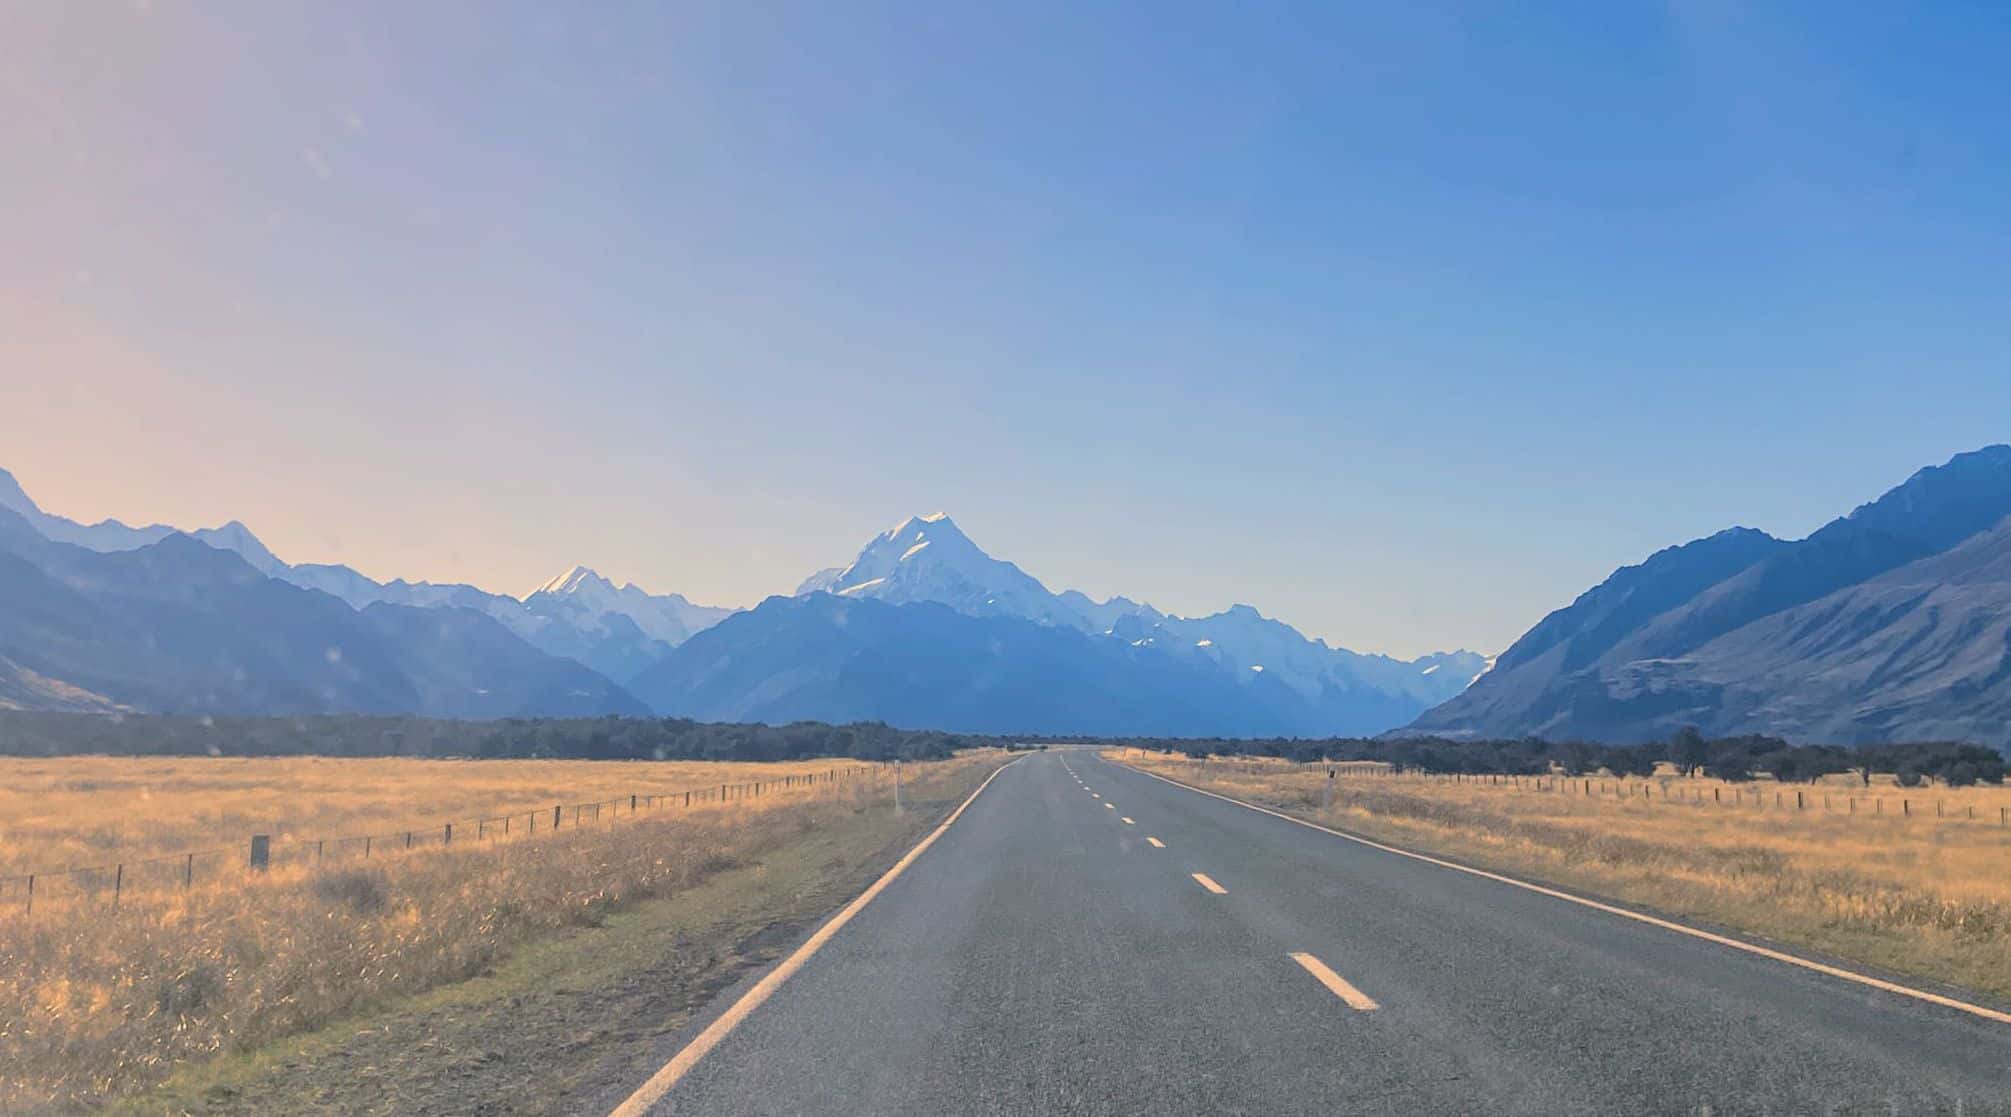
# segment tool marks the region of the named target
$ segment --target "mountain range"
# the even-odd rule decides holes
[[[1420,717],[1403,732],[1482,737],[1533,735],[1626,742],[1657,739],[1690,724],[1711,735],[1766,733],[1799,742],[1857,743],[1951,738],[2011,748],[2011,498],[2011,446],[1994,445],[1921,470],[1897,487],[1797,542],[1738,527],[1656,553],[1637,566],[1623,568],[1529,630],[1470,688]]]
[[[1313,736],[1369,734],[1400,724],[1463,688],[1486,667],[1484,656],[1462,650],[1405,661],[1330,647],[1244,604],[1200,618],[1182,618],[1118,596],[1100,603],[1076,591],[1054,593],[1015,565],[986,555],[946,514],[910,518],[869,542],[849,566],[822,571],[803,582],[794,598],[774,598],[698,634],[632,681],[633,690],[659,711],[706,720],[872,720],[973,732],[1207,736]]]
[[[613,582],[577,566],[520,599],[466,585],[374,580],[344,565],[285,563],[240,522],[192,532],[109,520],[88,526],[41,510],[11,476],[0,470],[0,596],[17,606],[0,618],[0,706],[225,713],[408,712],[457,717],[657,713],[709,720],[867,720],[968,732],[1193,735],[1361,735],[1400,725],[1461,690],[1488,665],[1476,652],[1448,652],[1407,661],[1331,647],[1243,604],[1206,617],[1181,618],[1120,596],[1100,603],[1076,591],[1053,592],[1014,565],[987,555],[944,514],[912,518],[871,540],[850,564],[813,574],[795,592],[741,613]]]
[[[708,720],[881,720],[897,726],[969,732],[1189,736],[1421,734],[1642,741],[1693,725],[1711,735],[1762,733],[1808,742],[1962,739],[2011,748],[2011,448],[1999,444],[1935,465],[1798,541],[1739,526],[1650,555],[1549,614],[1494,660],[1463,650],[1406,661],[1329,646],[1245,604],[1191,619],[1119,595],[1100,602],[1073,590],[1055,592],[1012,563],[991,557],[944,514],[910,518],[869,540],[856,556],[747,611],[702,606],[575,567],[519,599],[463,584],[374,580],[346,566],[285,563],[240,522],[184,533],[163,525],[83,524],[43,511],[0,470],[0,707],[224,713],[401,712],[456,717],[659,713]]]
[[[143,710],[176,713],[413,713],[444,717],[495,717],[525,714],[647,714],[647,707],[588,667],[537,650],[479,611],[457,608],[424,609],[378,602],[358,611],[340,600],[263,574],[236,553],[177,532],[143,546],[103,552],[43,537],[16,511],[0,508],[0,706],[87,711]]]
[[[194,530],[185,534],[214,548],[232,552],[261,574],[337,598],[359,611],[380,603],[421,609],[456,608],[480,611],[541,652],[578,661],[612,680],[628,680],[692,633],[718,621],[735,610],[694,604],[678,594],[652,595],[630,583],[618,588],[594,571],[578,565],[522,600],[469,585],[403,581],[378,582],[344,565],[288,564],[280,559],[240,522],[232,521],[220,527]],[[0,507],[20,515],[43,538],[109,553],[135,551],[178,533],[162,524],[135,528],[114,519],[86,525],[42,511],[9,473],[0,469]]]

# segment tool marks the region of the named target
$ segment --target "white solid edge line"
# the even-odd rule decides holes
[[[1116,761],[1110,761],[1135,772],[1190,791],[1218,799],[1368,847],[1494,881],[1854,983],[1944,1007],[2000,1023],[2011,1024],[2011,1013],[1885,980],[1766,947],[1501,874],[1393,846],[1331,828]]]
[[[820,948],[928,848],[956,821],[999,774],[1024,758],[1017,758],[995,770],[940,824],[854,900],[848,904],[678,1052],[612,1112],[609,1117],[639,1117],[658,1102],[686,1074],[814,955]]]

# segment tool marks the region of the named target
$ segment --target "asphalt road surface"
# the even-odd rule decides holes
[[[1005,769],[950,828],[648,1108],[651,1114],[1476,1114],[2011,1113],[2011,1027],[1335,837],[1137,773],[1087,752],[1046,751]]]

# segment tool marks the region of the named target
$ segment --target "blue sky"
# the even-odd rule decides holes
[[[1202,613],[1242,600],[1358,650],[1496,649],[1618,565],[1734,522],[1798,536],[1933,462],[2007,436],[2011,169],[2010,15],[1991,6],[1489,5],[1146,6],[361,4],[298,10],[161,1],[150,6],[23,5],[0,17],[0,116],[16,141],[0,152],[0,378],[0,461],[54,511],[195,526],[242,517],[284,557],[522,592],[575,561],[699,600],[749,604],[835,562],[908,513],[948,509],[978,542],[1050,583]]]

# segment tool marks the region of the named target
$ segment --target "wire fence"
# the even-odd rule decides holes
[[[123,859],[90,866],[22,872],[0,877],[0,911],[31,915],[38,904],[79,899],[103,901],[115,906],[136,897],[183,891],[234,877],[249,886],[276,868],[316,867],[397,857],[414,851],[487,846],[504,841],[530,840],[660,812],[755,799],[785,791],[839,787],[879,770],[882,765],[853,765],[756,781],[714,784],[669,792],[651,791],[473,818],[433,821],[417,827],[367,834],[276,839],[270,834],[252,834],[237,842],[143,858]]]
[[[1973,823],[2011,832],[2011,791],[2001,791],[2008,802],[1980,804],[1904,788],[1905,794],[1869,789],[1842,792],[1831,785],[1790,786],[1772,782],[1735,782],[1672,776],[1631,779],[1607,777],[1473,773],[1438,773],[1402,770],[1380,761],[1351,761],[1300,766],[1347,776],[1368,776],[1400,782],[1454,784],[1650,805],[1661,804],[1776,811],[1791,815],[1818,815]],[[1280,763],[1210,759],[1209,763],[1255,775],[1277,774]]]

